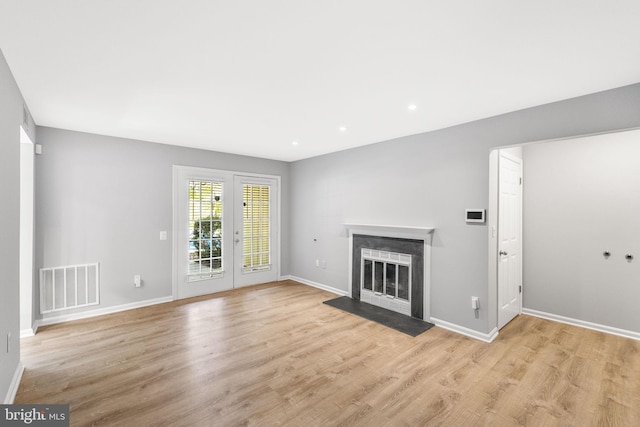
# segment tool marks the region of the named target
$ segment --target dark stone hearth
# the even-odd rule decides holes
[[[424,273],[424,241],[420,240],[374,236],[353,234],[353,252],[352,257],[353,261],[352,272],[352,298],[360,301],[361,250],[364,248],[407,254],[412,255],[412,280],[411,303],[411,315],[416,318],[423,319]]]
[[[434,326],[433,324],[379,307],[361,302],[348,297],[341,297],[323,302],[326,304],[364,318],[368,320],[374,321],[383,325],[414,337],[429,329]]]

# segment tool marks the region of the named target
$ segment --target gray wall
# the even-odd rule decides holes
[[[636,305],[640,300],[640,169],[640,130],[564,141],[528,145],[524,147],[525,177],[524,198],[524,307],[539,311],[613,327],[640,332],[640,311]],[[627,262],[624,257],[627,252],[635,255],[634,262]],[[601,256],[608,249],[612,255],[608,258]]]
[[[0,296],[0,403],[4,401],[14,374],[19,363],[19,344],[20,330],[19,307],[19,270],[20,190],[20,127],[23,121],[23,111],[24,101],[3,55],[0,50]],[[29,127],[28,132],[35,142],[35,127],[29,118]],[[7,352],[7,336],[10,332],[10,351]]]
[[[101,262],[101,305],[75,310],[84,311],[170,296],[172,292],[172,164],[276,175],[282,176],[282,263],[281,274],[288,274],[289,246],[288,224],[289,218],[289,163],[89,134],[49,128],[38,128],[39,143],[43,145],[43,154],[36,157],[36,264],[39,268],[95,262]],[[133,274],[141,274],[143,285],[140,289],[133,286]],[[158,235],[161,230],[168,231],[169,239],[161,242]],[[43,317],[55,317],[55,313]]]
[[[495,302],[486,303],[490,295],[495,300],[495,284],[488,284],[487,247],[487,226],[469,225],[464,222],[464,208],[482,208],[488,206],[489,154],[492,147],[640,126],[640,83],[622,88],[515,112],[449,128],[294,162],[291,171],[291,275],[344,291],[348,290],[348,240],[342,224],[346,222],[426,226],[435,226],[432,257],[431,298],[432,317],[487,334],[496,325]],[[470,296],[480,296],[481,306],[477,317],[470,307]],[[315,266],[315,259],[326,261],[326,268]]]

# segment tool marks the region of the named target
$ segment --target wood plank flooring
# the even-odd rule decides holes
[[[507,426],[640,426],[640,342],[522,315],[502,329],[496,341],[489,345],[436,327],[414,338],[327,306],[321,303],[335,295],[290,281],[285,281],[40,328],[35,337],[22,339],[22,359],[26,368],[15,403],[69,403],[72,426]]]

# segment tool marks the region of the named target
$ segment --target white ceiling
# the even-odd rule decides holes
[[[37,124],[47,126],[290,161],[462,123],[528,107],[640,82],[640,0],[215,0],[0,0],[0,46]]]

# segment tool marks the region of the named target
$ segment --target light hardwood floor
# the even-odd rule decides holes
[[[521,315],[502,330],[496,341],[489,345],[436,327],[414,338],[321,304],[335,295],[293,282],[285,281],[41,328],[35,337],[22,339],[22,359],[26,368],[15,403],[69,403],[72,426],[227,426],[244,425],[267,426],[423,426],[640,426],[640,342]]]

